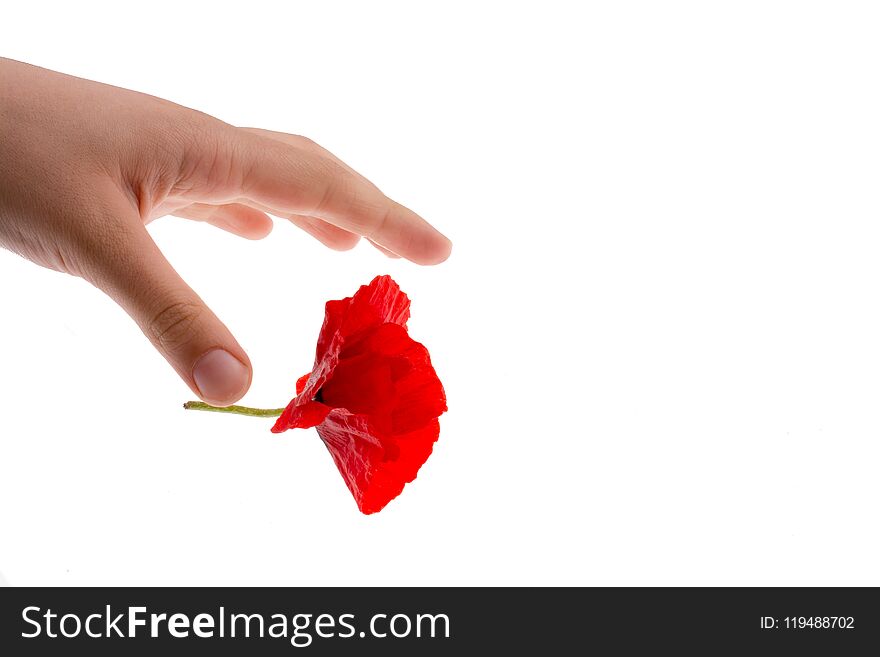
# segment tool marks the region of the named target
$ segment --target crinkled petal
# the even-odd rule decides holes
[[[398,324],[405,327],[409,318],[410,300],[389,275],[382,275],[373,279],[369,285],[361,286],[353,296],[338,300],[328,301],[325,307],[325,319],[319,335],[314,366],[310,377],[303,390],[306,397],[312,399],[334,369],[340,352],[348,341],[355,339],[366,331],[388,323]]]
[[[288,404],[271,429],[272,433],[280,433],[289,429],[314,427],[321,423],[332,409],[328,406],[316,401],[301,401],[301,397],[297,397]]]
[[[405,327],[410,315],[410,301],[406,294],[402,292],[396,282],[388,275],[375,277],[369,285],[361,286],[352,298],[350,306],[343,319],[341,332],[346,339],[360,332],[376,328],[384,324],[391,323]]]
[[[439,423],[436,418],[417,431],[391,438],[380,436],[366,416],[352,413],[343,409],[333,409],[316,429],[326,445],[361,511],[366,514],[375,513],[400,494],[406,484],[414,480],[420,468],[431,454],[434,444],[439,436]]]
[[[311,375],[311,372],[309,372],[300,377],[296,382],[295,387],[297,395],[300,395],[303,391]]]

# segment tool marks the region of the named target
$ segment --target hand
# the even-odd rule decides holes
[[[166,213],[206,222],[249,239],[260,239],[270,232],[273,224],[267,213],[286,218],[332,249],[351,249],[363,235],[389,256],[401,256],[421,265],[438,264],[450,255],[451,243],[415,213],[386,197],[379,189],[321,147],[303,137],[256,129],[236,128],[210,116],[150,96],[49,71],[7,59],[0,59],[0,244],[38,264],[81,277],[104,291],[129,313],[153,344],[198,396],[214,406],[235,403],[249,389],[252,373],[249,359],[233,335],[165,260],[144,225]]]

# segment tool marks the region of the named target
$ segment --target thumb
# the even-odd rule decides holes
[[[115,238],[97,248],[89,249],[99,260],[92,259],[86,278],[114,299],[135,321],[149,339],[196,395],[208,403],[219,406],[232,404],[243,396],[250,386],[252,375],[251,363],[244,351],[226,327],[177,273],[161,252],[141,223],[124,222]]]

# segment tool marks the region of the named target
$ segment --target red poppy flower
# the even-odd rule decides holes
[[[296,382],[297,395],[284,410],[271,430],[277,434],[288,429],[316,427],[362,512],[368,514],[379,511],[402,491],[405,484],[414,480],[421,465],[427,460],[439,435],[438,417],[447,410],[444,390],[432,366],[427,349],[408,335],[406,325],[409,315],[410,300],[389,276],[380,276],[348,298],[327,302],[324,323],[319,336],[313,370]]]

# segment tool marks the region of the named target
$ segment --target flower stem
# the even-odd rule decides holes
[[[198,410],[243,415],[255,417],[265,417],[270,418],[280,416],[285,408],[269,409],[263,409],[234,405],[223,407],[217,407],[198,401],[188,401],[182,406],[187,410]]]

